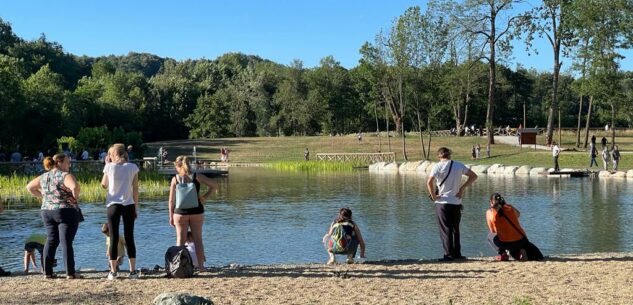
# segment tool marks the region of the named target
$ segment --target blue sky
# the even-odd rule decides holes
[[[384,0],[349,0],[345,1],[323,0],[283,0],[195,1],[191,0],[175,1],[158,0],[150,1],[76,1],[45,1],[22,0],[18,1],[0,1],[0,17],[11,23],[15,32],[24,39],[37,39],[43,32],[49,40],[59,42],[67,52],[79,55],[97,56],[106,55],[124,55],[131,51],[152,53],[160,56],[178,59],[214,58],[228,52],[239,52],[256,55],[287,65],[294,59],[301,59],[306,67],[313,67],[325,56],[331,55],[348,69],[356,66],[360,56],[358,50],[365,41],[372,41],[381,28],[387,29],[393,20],[413,5],[425,6],[426,1]],[[551,49],[545,42],[539,42],[540,55],[528,56],[522,44],[517,44],[509,65],[514,68],[518,62],[525,67],[546,71],[551,70]],[[633,70],[632,61],[627,58],[622,64],[622,69]],[[569,62],[564,64],[564,69],[570,66]]]

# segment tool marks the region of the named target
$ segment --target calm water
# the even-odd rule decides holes
[[[437,258],[442,252],[433,205],[427,200],[423,179],[417,176],[377,175],[363,171],[315,174],[278,172],[266,169],[250,169],[231,168],[230,178],[220,179],[220,191],[207,202],[204,238],[208,265],[325,262],[326,255],[320,241],[340,207],[350,207],[366,241],[368,259]],[[467,256],[494,255],[485,240],[487,231],[484,215],[489,193],[499,191],[522,212],[521,221],[531,240],[547,254],[623,251],[633,251],[633,188],[629,188],[626,181],[592,180],[587,178],[507,177],[482,177],[467,191],[461,228],[463,253]],[[167,200],[160,202],[144,202],[136,224],[137,258],[139,267],[147,267],[164,264],[164,251],[175,242],[175,231],[168,225]],[[37,209],[6,210],[0,217],[0,265],[10,270],[20,270],[22,261],[24,240],[29,234],[45,232]],[[105,221],[105,207],[101,204],[86,204],[83,208],[86,219],[80,226],[74,245],[78,267],[106,269],[105,240],[99,225]],[[61,263],[61,247],[58,251],[58,258]]]

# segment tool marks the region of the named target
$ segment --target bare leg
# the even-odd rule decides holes
[[[204,264],[205,258],[204,251],[204,247],[202,235],[202,231],[204,220],[204,214],[199,214],[197,215],[190,215],[190,220],[189,225],[191,229],[193,241],[196,249],[196,253],[198,264],[200,270],[204,270]]]

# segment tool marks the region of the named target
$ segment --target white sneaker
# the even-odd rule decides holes
[[[131,279],[135,280],[139,278],[139,273],[136,271],[132,271],[131,273],[130,271],[129,278],[130,279]]]
[[[118,278],[118,274],[115,272],[109,272],[107,278],[109,280],[114,280]]]

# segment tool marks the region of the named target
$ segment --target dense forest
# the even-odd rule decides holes
[[[379,32],[374,40],[358,47],[362,58],[356,67],[347,70],[332,56],[325,56],[316,67],[306,68],[299,59],[285,65],[251,55],[230,52],[215,59],[176,60],[143,53],[130,53],[124,56],[88,57],[66,53],[60,43],[49,41],[44,34],[36,40],[23,40],[13,32],[10,22],[0,19],[0,144],[6,151],[21,145],[21,151],[32,152],[57,146],[57,139],[64,136],[75,137],[91,149],[99,148],[98,138],[105,134],[135,132],[145,141],[191,138],[341,134],[390,130],[422,131],[474,125],[487,128],[510,125],[515,127],[525,122],[528,127],[538,126],[550,129],[558,125],[558,114],[563,127],[612,125],[616,127],[630,127],[633,113],[633,72],[620,70],[621,51],[630,47],[632,28],[630,0],[616,0],[589,7],[581,6],[586,1],[543,1],[541,6],[525,12],[509,10],[513,1],[487,1],[430,2],[426,11],[414,6],[394,20],[392,26]],[[523,40],[529,49],[535,36],[546,37],[553,48],[538,52],[562,54],[574,59],[573,66],[562,70],[559,58],[552,56],[552,71],[545,72],[506,65],[512,53],[510,40]]]

